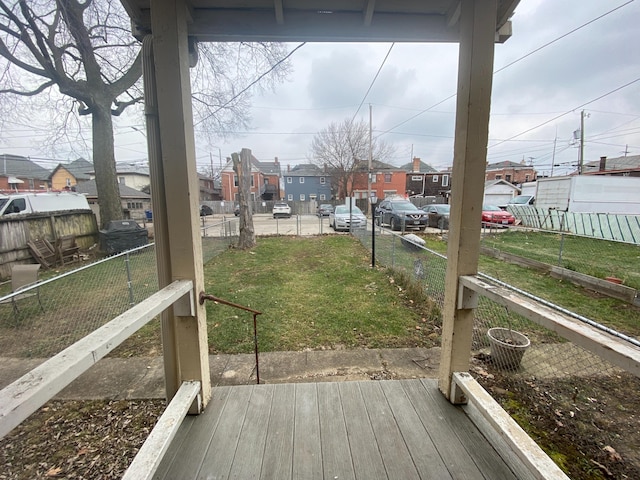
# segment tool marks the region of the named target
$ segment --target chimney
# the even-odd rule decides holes
[[[287,164],[287,172],[290,172],[291,169],[290,164]]]
[[[599,171],[602,172],[606,170],[606,163],[607,157],[605,156],[601,156],[600,158],[599,167]]]
[[[274,161],[275,165],[279,165],[279,162],[278,157],[275,157]]]
[[[419,172],[420,170],[420,158],[416,157],[413,158],[413,162],[412,171],[415,172]]]

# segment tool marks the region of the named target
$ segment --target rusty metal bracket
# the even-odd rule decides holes
[[[242,310],[250,312],[253,314],[254,340],[254,346],[256,366],[256,383],[260,384],[259,369],[259,353],[258,348],[257,325],[257,315],[263,314],[262,312],[213,296],[204,292],[200,292],[199,297],[199,304],[203,305],[206,300],[208,300]]]

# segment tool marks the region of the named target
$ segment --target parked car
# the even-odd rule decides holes
[[[209,206],[205,204],[202,204],[200,207],[200,216],[214,215],[213,214],[213,209]]]
[[[281,217],[290,218],[291,216],[291,207],[285,202],[276,202],[272,210],[273,218]]]
[[[318,207],[318,211],[317,213],[319,217],[329,216],[334,210],[334,206],[330,204],[322,204]]]
[[[329,214],[329,221],[330,225],[335,231],[344,230],[350,230],[360,228],[366,228],[367,219],[361,210],[356,206],[349,207],[348,205],[340,205],[335,207],[334,211]]]
[[[407,230],[411,229],[424,230],[428,222],[428,214],[424,210],[420,209],[407,200],[391,198],[383,200],[378,206],[375,211],[376,219],[376,224],[384,226],[388,226],[393,230]]]
[[[429,205],[426,211],[428,215],[428,226],[441,229],[449,229],[450,205],[446,204],[432,204],[434,205]]]
[[[483,205],[482,210],[482,226],[507,226],[515,224],[515,217],[510,213],[501,209],[497,206],[493,205]]]
[[[240,208],[239,204],[236,204],[234,207],[234,212],[233,212],[235,216],[239,216],[240,212]]]

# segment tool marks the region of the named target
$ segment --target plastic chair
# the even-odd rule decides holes
[[[2,304],[7,304],[11,302],[15,316],[19,313],[17,302],[24,299],[36,296],[41,309],[44,313],[44,308],[41,302],[39,292],[39,288],[31,289],[20,294],[20,292],[33,285],[38,283],[38,275],[41,264],[21,264],[11,266],[11,281],[13,296],[0,302]]]

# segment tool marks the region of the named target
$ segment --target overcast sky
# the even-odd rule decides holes
[[[521,0],[512,19],[513,35],[506,43],[496,45],[488,162],[508,161],[532,162],[540,173],[549,175],[555,162],[554,175],[574,170],[578,159],[578,142],[581,114],[584,109],[585,162],[598,160],[600,156],[615,157],[640,154],[640,1],[610,0]],[[260,161],[272,161],[276,156],[284,166],[310,162],[313,136],[331,123],[353,118],[369,122],[369,103],[373,113],[373,135],[393,146],[394,156],[383,160],[394,165],[407,164],[413,155],[436,168],[443,169],[452,165],[457,73],[458,46],[453,44],[395,44],[390,50],[391,44],[315,44],[305,45],[291,56],[292,73],[287,81],[276,88],[275,92],[253,97],[251,128],[211,149],[199,144],[196,153],[199,169],[209,166],[212,158],[216,167],[233,152],[248,147]],[[118,119],[115,135],[117,161],[145,161],[146,143],[143,135],[126,126],[127,121],[139,125],[138,120]],[[2,150],[7,153],[39,156],[35,148],[5,141]],[[379,68],[379,75],[365,98]]]

